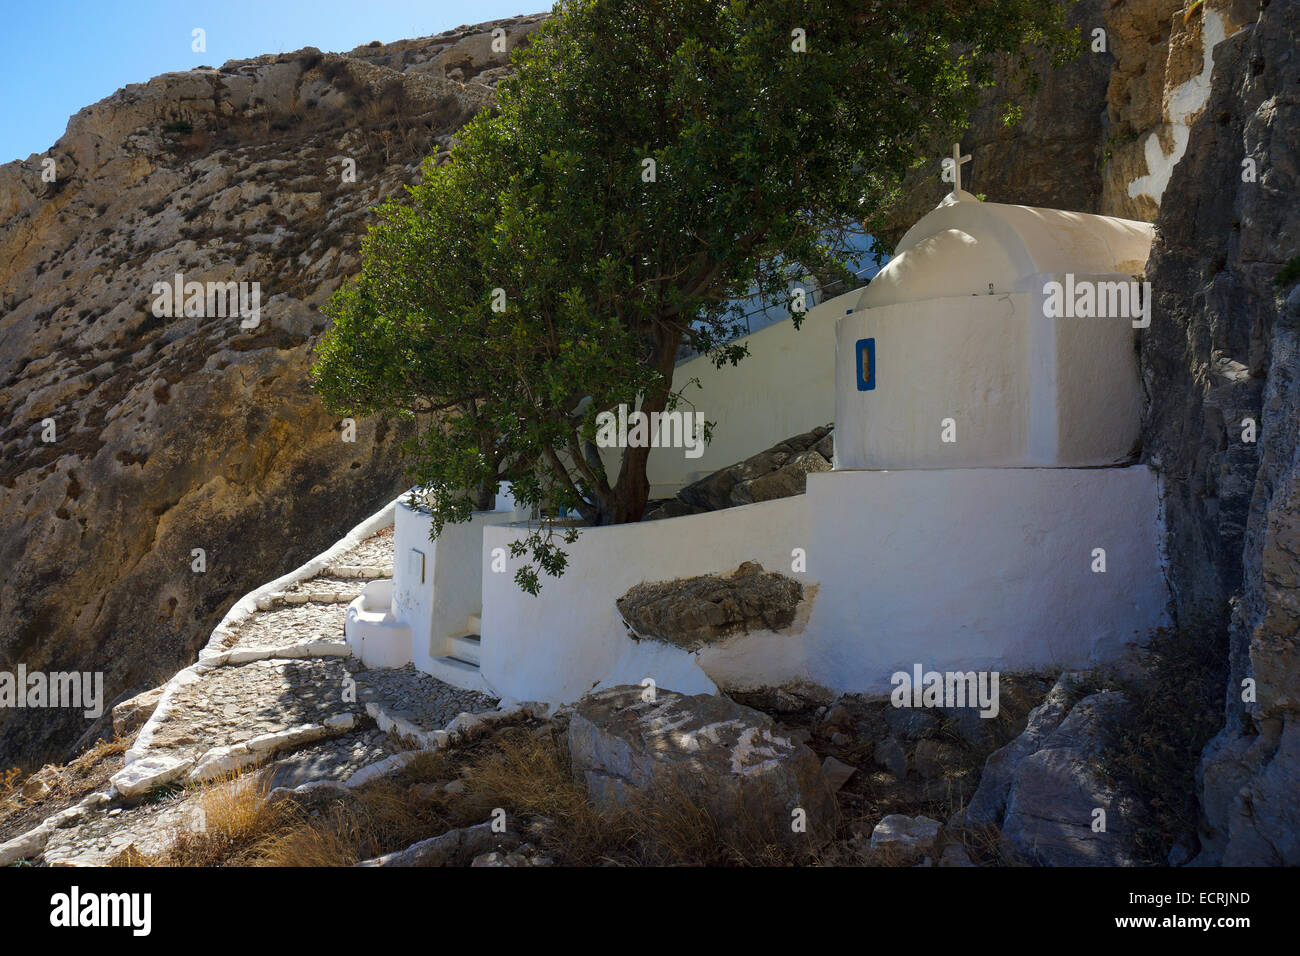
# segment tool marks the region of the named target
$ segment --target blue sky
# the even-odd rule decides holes
[[[373,40],[387,41],[429,35],[459,26],[549,9],[551,0],[211,0],[82,0],[49,3],[8,0],[4,14],[5,30],[0,32],[0,163],[46,151],[64,133],[69,116],[131,82],[141,82],[162,73],[313,46],[325,51],[345,51]],[[207,53],[192,52],[192,29],[205,29]]]

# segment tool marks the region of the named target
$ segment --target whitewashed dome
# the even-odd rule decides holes
[[[1144,271],[1154,232],[1150,223],[1052,209],[982,202],[964,191],[950,195],[905,233],[890,261],[863,291],[854,311],[895,303],[954,296],[989,294],[991,284],[995,293],[1028,291],[1042,274],[1071,272],[1077,274],[1139,274]]]

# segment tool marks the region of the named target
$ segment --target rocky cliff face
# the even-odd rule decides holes
[[[1034,57],[1039,85],[1032,93],[1023,82],[1005,78],[985,96],[960,141],[973,160],[963,171],[964,184],[990,201],[1048,207],[1153,221],[1171,171],[1186,150],[1188,127],[1205,107],[1214,47],[1254,18],[1255,0],[1080,0],[1069,8],[1068,23],[1080,31],[1085,52],[1062,67],[1054,67],[1044,53]],[[940,180],[940,157],[951,154],[951,142],[931,145],[934,160],[913,172],[885,236],[894,242],[952,188]],[[1021,112],[1014,126],[1004,123],[1004,104],[1011,101]]]
[[[1147,272],[1155,294],[1152,327],[1142,335],[1142,368],[1148,401],[1143,458],[1160,471],[1164,485],[1170,582],[1179,618],[1231,613],[1231,677],[1226,692],[1226,727],[1205,751],[1202,773],[1203,863],[1268,864],[1300,862],[1300,472],[1300,297],[1294,273],[1280,286],[1275,281],[1300,250],[1300,2],[1284,0],[1080,0],[1070,15],[1088,42],[1097,26],[1105,30],[1106,52],[1087,52],[1062,69],[1047,73],[1037,94],[1024,98],[1022,122],[1006,129],[992,104],[1011,90],[1004,84],[973,117],[962,148],[973,155],[969,188],[993,201],[1049,206],[1154,221],[1159,231]],[[888,237],[894,240],[944,194],[937,159],[913,176]]]
[[[1231,864],[1300,864],[1300,440],[1300,276],[1282,272],[1300,258],[1300,2],[1269,0],[1253,24],[1217,47],[1209,105],[1191,125],[1185,157],[1173,172],[1157,217],[1158,238],[1147,270],[1156,294],[1151,328],[1143,340],[1143,367],[1151,405],[1145,430],[1146,457],[1165,477],[1172,591],[1181,614],[1228,601],[1233,607],[1226,729],[1207,747],[1203,763],[1204,861]]]
[[[491,28],[501,26],[512,49],[541,21],[533,16],[334,55],[311,49],[167,75],[127,88],[77,114],[49,153],[0,167],[0,566],[0,669],[103,671],[107,702],[184,667],[235,598],[316,553],[404,487],[396,427],[358,421],[354,440],[307,389],[311,348],[327,323],[318,308],[355,265],[369,206],[416,179],[422,158],[446,147],[456,129],[492,99],[492,87],[507,68],[508,52],[492,49]],[[20,710],[0,708],[0,766],[61,755],[89,726],[79,709]],[[154,315],[154,283],[184,281],[258,283],[261,309],[256,326],[245,315]]]

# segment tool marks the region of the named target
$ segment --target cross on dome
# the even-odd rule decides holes
[[[969,154],[962,156],[959,143],[955,143],[953,147],[952,163],[952,167],[954,179],[953,194],[959,198],[962,192],[962,183],[961,166],[966,163],[972,161],[972,156]]]

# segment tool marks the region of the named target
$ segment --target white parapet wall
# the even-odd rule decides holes
[[[1159,499],[1155,475],[1145,466],[1106,469],[977,469],[829,472],[809,476],[809,494],[727,510],[652,522],[585,529],[568,551],[569,567],[560,579],[545,577],[538,598],[520,591],[512,576],[518,562],[483,577],[483,675],[494,690],[510,700],[574,701],[596,687],[653,679],[659,686],[690,693],[793,685],[833,693],[886,693],[893,673],[918,665],[941,671],[1045,671],[1116,664],[1125,658],[1133,641],[1165,623],[1167,598],[1158,543]],[[782,632],[753,632],[689,653],[659,642],[629,638],[614,602],[637,583],[728,572],[747,559],[794,577],[805,584],[805,600],[793,625]],[[483,560],[527,532],[519,525],[486,527]],[[792,572],[792,552],[799,547],[807,552],[806,573]]]
[[[614,602],[636,584],[733,570],[744,561],[758,561],[767,570],[791,574],[792,550],[809,546],[807,498],[799,496],[714,512],[651,522],[584,529],[575,543],[562,546],[569,556],[568,570],[558,578],[542,575],[542,591],[536,598],[520,590],[513,577],[521,562],[511,558],[504,573],[484,572],[482,674],[495,691],[508,699],[565,702],[576,700],[595,687],[652,679],[660,686],[687,693],[713,692],[715,684],[700,666],[695,655],[655,641],[635,641],[628,637]],[[802,679],[803,652],[790,653],[801,639],[797,626],[774,641],[770,635],[751,634],[752,643],[730,644],[724,667],[730,679],[757,684]],[[486,527],[483,534],[484,568],[495,548],[505,548],[528,533],[525,526]]]
[[[888,692],[890,674],[919,664],[938,670],[1056,670],[1121,661],[1130,642],[1165,622],[1167,597],[1159,547],[1159,498],[1155,474],[1145,465],[1119,469],[980,469],[828,472],[808,476],[811,528],[808,572],[822,583],[805,636],[812,679],[841,692]]]

